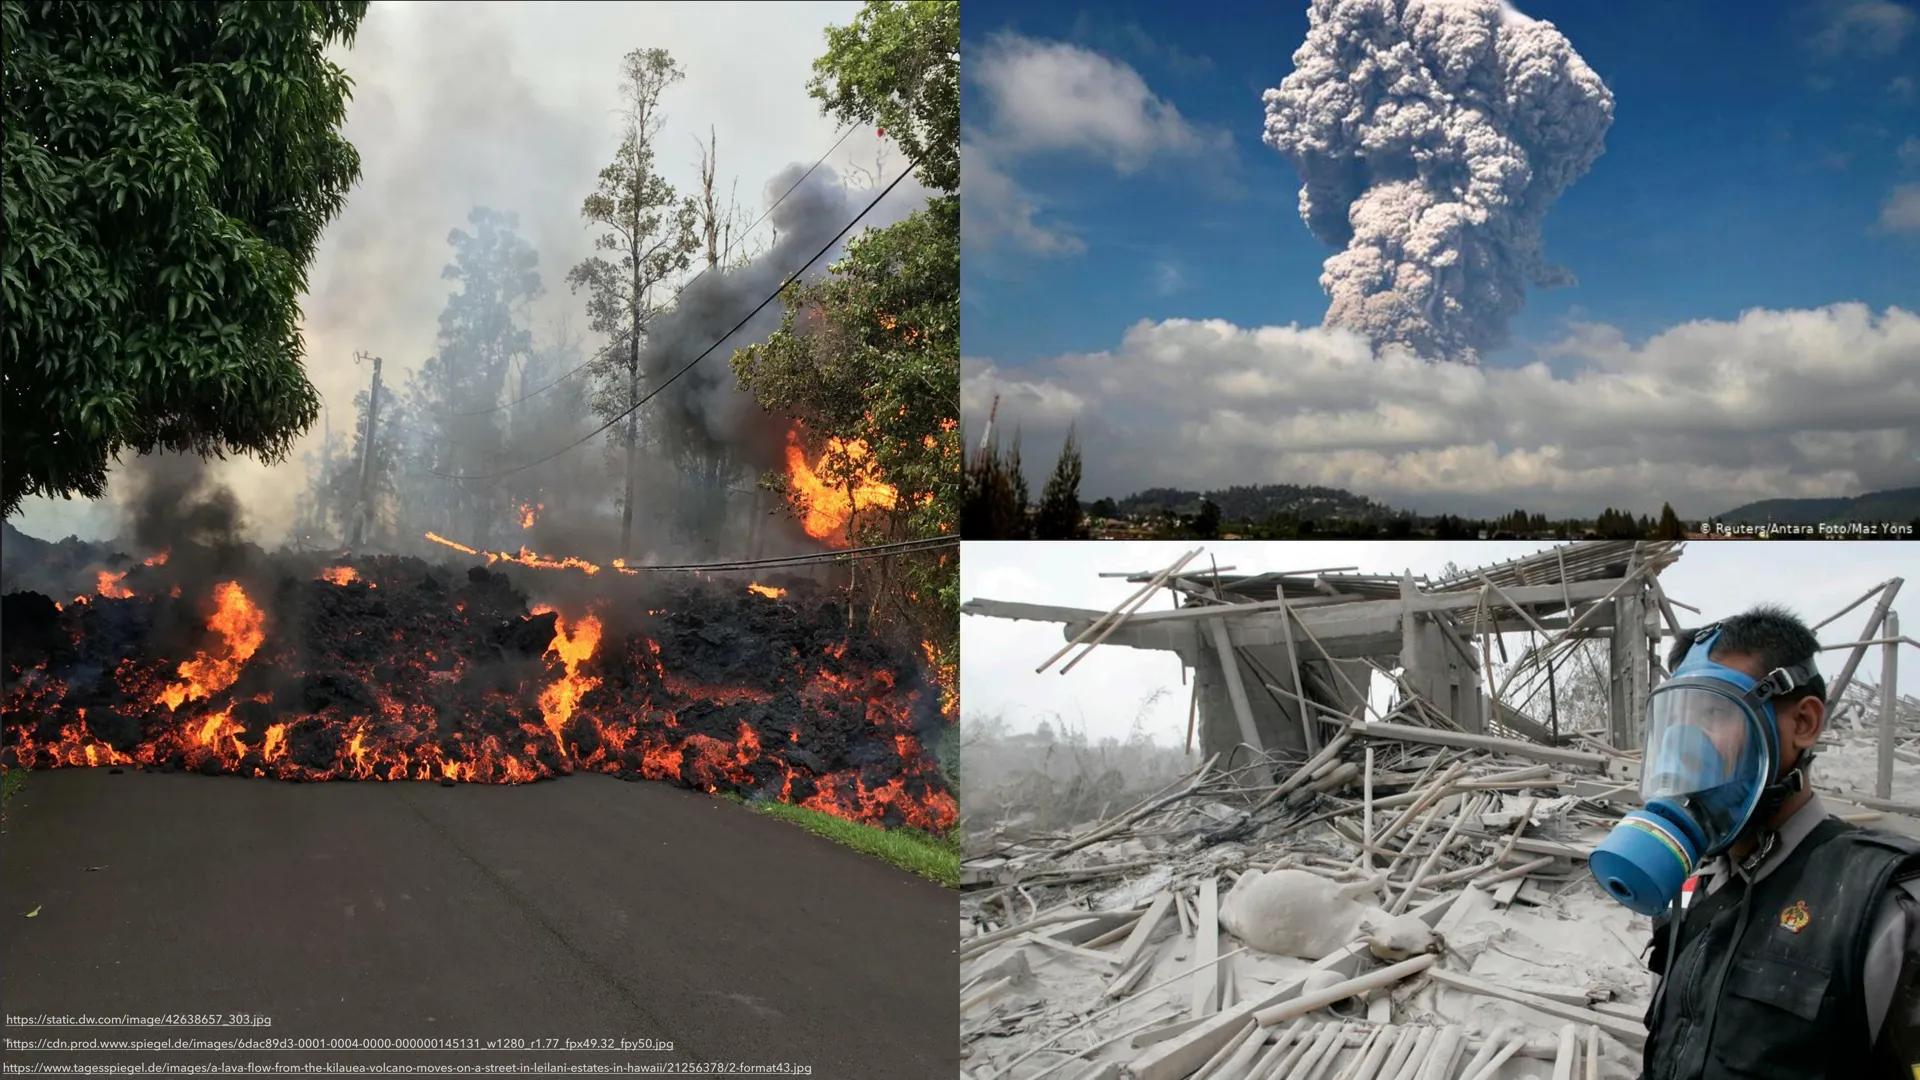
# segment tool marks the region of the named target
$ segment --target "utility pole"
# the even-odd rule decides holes
[[[349,542],[350,546],[357,549],[361,544],[370,510],[367,488],[369,478],[371,449],[375,438],[380,391],[380,378],[382,358],[355,351],[355,364],[370,358],[373,366],[367,422],[363,438],[358,499]]]

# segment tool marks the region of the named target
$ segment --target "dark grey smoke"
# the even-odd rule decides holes
[[[217,559],[230,557],[247,546],[243,538],[246,522],[238,500],[227,486],[212,479],[208,461],[192,454],[155,454],[136,457],[117,470],[116,489],[120,494],[123,522],[120,544],[134,547],[142,556],[183,545],[201,549]]]
[[[1294,71],[1266,95],[1265,141],[1290,159],[1302,179],[1299,213],[1316,237],[1345,249],[1326,260],[1320,282],[1331,299],[1325,322],[1359,331],[1377,346],[1400,344],[1427,358],[1475,362],[1482,351],[1501,345],[1528,287],[1566,283],[1571,276],[1544,261],[1540,225],[1550,205],[1598,156],[1613,113],[1613,96],[1553,24],[1530,18],[1500,0],[1312,0],[1306,39],[1293,56]]]
[[[706,271],[682,292],[677,303],[653,324],[641,360],[649,385],[656,385],[707,349],[841,229],[869,196],[848,192],[830,168],[823,165],[790,193],[761,226],[778,237],[772,247],[742,268]],[[749,394],[740,390],[728,361],[735,350],[764,340],[780,323],[784,307],[777,299],[692,369],[651,406],[669,429],[670,438],[698,452],[712,453],[749,443],[753,465],[771,468],[778,459],[768,457],[768,448],[778,446],[784,424],[764,416]],[[769,203],[794,184],[806,167],[795,163],[769,180],[766,190]],[[833,258],[832,254],[813,263],[806,278],[822,273]]]

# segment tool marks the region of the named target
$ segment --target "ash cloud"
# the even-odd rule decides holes
[[[1377,347],[1401,345],[1426,358],[1470,362],[1506,341],[1507,325],[1522,305],[1526,287],[1567,283],[1571,275],[1545,262],[1540,228],[1548,208],[1598,157],[1613,114],[1613,95],[1553,24],[1527,17],[1499,0],[1313,0],[1306,39],[1293,56],[1294,71],[1265,95],[1265,142],[1289,158],[1301,177],[1299,213],[1316,237],[1344,249],[1325,261],[1321,283],[1330,298],[1326,324],[1358,331]]]

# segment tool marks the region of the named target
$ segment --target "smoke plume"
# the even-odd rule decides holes
[[[1402,344],[1424,357],[1476,362],[1481,352],[1504,343],[1507,324],[1522,305],[1525,287],[1568,283],[1571,276],[1542,258],[1541,223],[1550,204],[1597,159],[1613,113],[1612,94],[1553,24],[1525,16],[1500,0],[1311,0],[1308,36],[1293,56],[1294,71],[1265,95],[1265,142],[1288,157],[1301,177],[1300,214],[1316,237],[1345,249],[1325,260],[1321,283],[1331,299],[1325,322],[1359,331],[1379,346]]]

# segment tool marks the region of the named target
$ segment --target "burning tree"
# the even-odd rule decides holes
[[[807,496],[801,513],[811,516],[829,487],[846,495],[848,540],[861,543],[952,534],[957,526],[960,473],[959,391],[958,4],[869,3],[851,26],[828,29],[828,51],[816,61],[810,91],[826,111],[849,124],[876,124],[914,157],[917,178],[936,193],[923,208],[897,224],[859,234],[823,281],[788,288],[782,325],[764,344],[737,351],[732,364],[741,384],[765,407],[798,419],[801,430],[793,437],[818,484],[810,491],[791,451],[784,485]],[[948,658],[957,632],[958,567],[949,555],[880,560],[864,582],[868,611],[914,624]]]
[[[617,444],[624,448],[625,462],[621,555],[629,557],[640,445],[641,351],[649,322],[661,308],[654,292],[672,275],[687,268],[698,241],[695,231],[696,209],[692,199],[682,199],[656,169],[655,139],[665,119],[659,108],[662,93],[685,75],[665,49],[632,50],[623,58],[621,90],[625,131],[613,161],[600,171],[598,187],[582,203],[582,216],[606,230],[595,238],[596,249],[620,252],[619,265],[598,256],[582,261],[568,273],[573,290],[587,289],[593,330],[608,335],[616,345],[590,368],[596,386],[592,401],[595,411],[609,419],[624,416],[624,423],[615,429]]]

